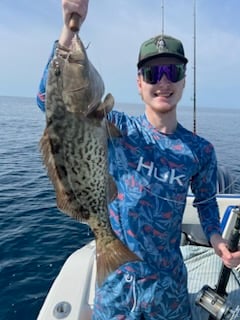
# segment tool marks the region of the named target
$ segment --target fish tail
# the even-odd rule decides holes
[[[114,271],[122,265],[128,262],[135,261],[140,261],[141,259],[135,254],[126,247],[119,239],[115,239],[108,244],[104,246],[98,239],[96,244],[97,268],[97,282],[99,286],[100,286],[110,273]]]

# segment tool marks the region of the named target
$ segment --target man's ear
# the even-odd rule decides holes
[[[138,75],[136,81],[137,79],[137,87],[140,94],[141,94],[142,85],[140,75]]]
[[[136,81],[137,79],[137,83],[138,93],[143,100],[142,93],[142,80],[140,76],[141,75],[138,75]]]

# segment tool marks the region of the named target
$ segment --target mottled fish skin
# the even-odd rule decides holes
[[[56,53],[49,69],[48,84],[46,94],[46,108],[47,118],[51,117],[51,114],[56,107],[56,100],[57,95],[63,104],[65,109],[71,112],[87,115],[97,108],[104,94],[104,83],[99,73],[88,59],[85,48],[77,35],[73,42],[71,51],[63,51],[61,47],[56,49]],[[58,90],[62,93],[54,95],[52,93],[52,87],[56,86],[55,81],[57,81]],[[60,76],[56,76],[58,72]]]
[[[104,93],[104,85],[101,77],[88,59],[86,52],[81,41],[78,37],[74,42],[71,51],[65,52],[57,51],[50,65],[46,95],[46,128],[40,142],[44,160],[50,178],[55,189],[58,208],[79,221],[88,223],[95,235],[96,239],[97,269],[97,280],[99,285],[103,282],[107,275],[126,262],[138,260],[140,259],[120,242],[112,231],[109,220],[108,201],[116,196],[117,192],[114,180],[108,175],[107,150],[107,142],[109,131],[112,136],[119,134],[117,129],[107,122],[105,115],[112,110],[114,103],[112,95],[108,94],[102,103],[102,97]]]

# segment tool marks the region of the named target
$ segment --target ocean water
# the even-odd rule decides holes
[[[90,241],[93,237],[88,227],[77,222],[57,210],[55,202],[55,197],[52,186],[43,167],[38,145],[45,125],[45,116],[36,106],[34,99],[9,97],[0,97],[0,222],[0,286],[1,297],[0,320],[35,320],[49,289],[65,260],[74,251]],[[236,193],[240,193],[240,157],[239,146],[240,128],[239,124],[240,114],[240,108],[235,110],[219,110],[211,109],[199,109],[197,115],[197,132],[211,141],[215,146],[220,165],[227,166],[235,179]],[[188,128],[192,130],[192,109],[179,107],[179,121]],[[135,114],[143,113],[143,107],[134,105],[120,105],[115,108]]]

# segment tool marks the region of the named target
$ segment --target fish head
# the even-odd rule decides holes
[[[69,52],[62,53],[60,48],[57,52],[50,67],[49,74],[52,70],[53,77],[57,77],[59,90],[61,93],[64,104],[67,111],[81,114],[85,116],[92,112],[93,110],[97,109],[104,94],[104,83],[99,73],[88,58],[85,47],[79,37],[76,35],[73,41]],[[56,74],[56,64],[58,67],[58,71]]]

